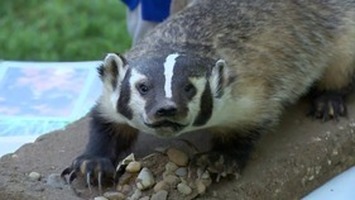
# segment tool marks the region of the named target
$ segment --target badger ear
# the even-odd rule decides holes
[[[98,72],[100,77],[103,84],[107,86],[112,87],[112,90],[115,90],[120,81],[122,81],[126,73],[128,67],[127,64],[126,60],[122,55],[115,53],[108,53],[100,67],[98,68]]]
[[[221,59],[215,63],[215,64],[212,69],[210,81],[211,83],[211,88],[212,92],[216,98],[218,98],[222,97],[224,92],[224,88],[226,84],[226,80],[228,79],[227,69],[227,65],[225,61]]]

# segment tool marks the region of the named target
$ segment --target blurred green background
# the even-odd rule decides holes
[[[130,47],[131,41],[127,33],[125,17],[125,7],[120,0],[82,0],[78,1],[58,0],[1,0],[0,5],[0,59],[9,60],[53,61],[99,60],[108,52],[123,52]]]

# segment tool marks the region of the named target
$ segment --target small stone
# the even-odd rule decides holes
[[[178,168],[178,167],[175,163],[171,162],[168,162],[165,166],[165,168],[166,172],[171,173],[175,172]]]
[[[163,180],[158,182],[157,182],[155,186],[154,187],[154,191],[157,192],[161,190],[165,190],[169,188],[169,185]]]
[[[122,185],[118,185],[116,189],[120,192],[124,193],[122,194],[127,194],[131,192],[132,188],[130,185],[126,184]]]
[[[132,173],[124,173],[119,179],[119,183],[117,184],[122,185],[129,184],[134,177]]]
[[[127,165],[126,170],[127,171],[131,173],[135,173],[140,171],[141,169],[141,163],[136,161],[133,161],[131,162]]]
[[[155,184],[155,181],[152,173],[149,169],[145,167],[141,171],[138,175],[137,179],[136,180],[136,185],[138,189],[143,190],[147,189],[151,187]]]
[[[185,177],[187,174],[187,168],[185,167],[180,167],[182,168],[178,168],[175,172],[176,175],[180,177]]]
[[[61,174],[50,174],[47,179],[47,185],[48,185],[54,188],[57,188],[61,189],[65,187],[66,183],[64,179],[59,175]]]
[[[179,183],[177,186],[178,191],[183,194],[186,195],[187,195],[191,194],[192,190],[189,186],[183,183]]]
[[[130,154],[121,161],[123,163],[121,164],[127,165],[131,162],[135,161],[135,157],[133,153]]]
[[[198,194],[204,194],[206,191],[206,185],[204,185],[204,184],[201,180],[197,180],[196,182],[196,186]]]
[[[204,179],[210,179],[211,178],[209,172],[207,170],[203,173],[202,174],[201,178]]]
[[[188,184],[188,182],[185,177],[180,177],[180,179],[181,183]]]
[[[150,200],[150,197],[149,196],[145,196],[139,199],[140,200]]]
[[[167,184],[175,187],[179,182],[180,184],[180,180],[177,176],[173,175],[169,175],[165,177],[164,180]]]
[[[166,200],[168,195],[168,192],[165,190],[161,190],[156,193],[152,195],[151,200]]]
[[[29,177],[31,181],[39,181],[41,177],[41,175],[37,172],[32,172],[27,176]]]
[[[198,168],[197,171],[197,176],[202,179],[209,179],[210,177],[210,175],[208,171],[207,170],[203,170],[200,168]]]
[[[17,159],[18,157],[18,155],[17,154],[13,154],[10,156],[14,159]]]
[[[142,195],[142,194],[141,190],[137,189],[136,189],[134,193],[133,192],[132,196],[130,196],[129,200],[139,200],[139,199]]]
[[[210,178],[208,179],[201,179],[201,182],[207,187],[211,185],[212,183],[212,179]]]
[[[167,176],[172,175],[173,175],[173,173],[166,171],[164,171],[162,175],[162,176],[164,180]]]
[[[102,196],[97,196],[99,197],[95,197],[94,200],[108,200],[108,199]]]
[[[135,161],[135,157],[133,153],[130,154],[126,157],[117,165],[116,170],[116,171],[120,171],[122,168],[126,166],[131,162]]]
[[[188,162],[188,156],[183,152],[179,150],[174,148],[170,148],[169,150],[168,148],[167,155],[168,157],[170,161],[171,161],[177,165],[180,166],[187,166]]]
[[[123,194],[119,192],[106,192],[102,195],[105,197],[110,200],[122,200],[126,199],[126,196]]]

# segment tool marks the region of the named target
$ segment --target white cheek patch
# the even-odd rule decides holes
[[[189,118],[191,119],[195,119],[199,113],[200,109],[201,101],[201,97],[205,89],[206,83],[207,81],[205,77],[195,77],[193,78],[189,78],[190,82],[195,86],[196,90],[196,94],[191,101],[190,101],[188,105],[189,111]]]
[[[196,88],[197,92],[197,94],[202,94],[205,88],[206,84],[207,81],[205,77],[190,77],[189,80],[194,86]]]
[[[103,93],[98,101],[99,102],[98,106],[99,112],[105,119],[112,120],[113,122],[122,123],[126,122],[125,117],[124,117],[117,112],[117,101],[119,97],[118,93],[115,93],[114,95],[112,88],[110,88],[104,87],[103,92]]]
[[[164,63],[164,74],[165,80],[164,87],[165,95],[167,98],[171,98],[172,96],[172,83],[173,73],[176,61],[176,58],[179,57],[179,54],[177,53],[173,54],[170,54],[170,55],[166,57],[166,59]]]

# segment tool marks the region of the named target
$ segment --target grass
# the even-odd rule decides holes
[[[123,52],[130,47],[131,41],[127,33],[125,17],[125,7],[120,0],[88,0],[78,1],[56,0],[47,1],[45,0],[2,0],[0,8],[0,59],[9,60],[56,61],[99,60],[108,52]]]

